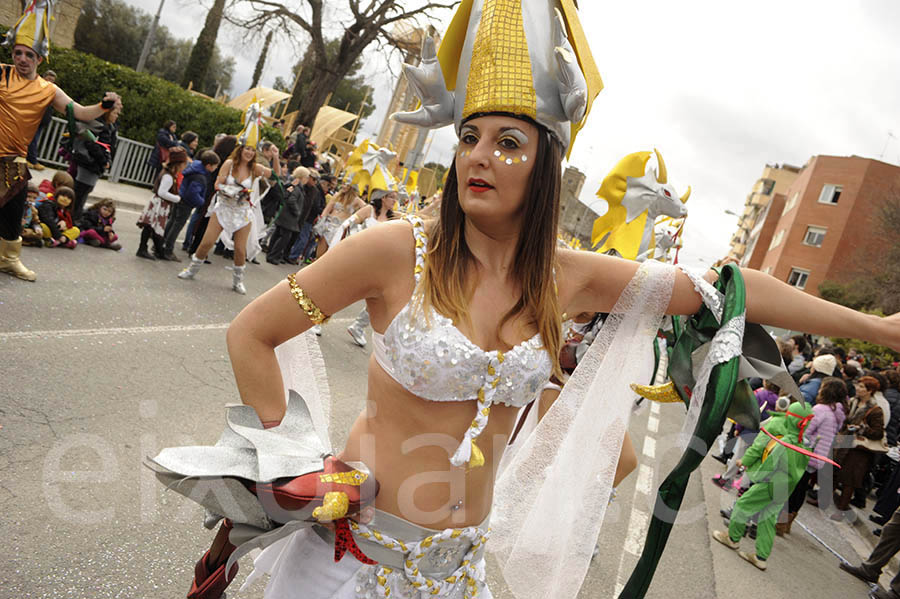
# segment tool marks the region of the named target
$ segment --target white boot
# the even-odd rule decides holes
[[[195,276],[204,262],[202,259],[198,259],[195,255],[191,255],[189,265],[184,268],[177,276],[182,279],[194,279]]]
[[[246,295],[246,289],[243,282],[244,274],[246,268],[246,264],[241,266],[234,266],[232,271],[233,275],[233,283],[232,290],[242,295]]]

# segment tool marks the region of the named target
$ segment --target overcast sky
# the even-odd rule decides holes
[[[722,2],[698,1],[677,3],[669,1],[619,2],[581,0],[581,18],[605,85],[576,144],[570,163],[588,174],[581,199],[601,212],[605,206],[594,196],[604,176],[624,154],[657,147],[666,159],[670,182],[680,191],[693,186],[681,260],[692,265],[709,264],[726,253],[737,219],[723,211],[741,212],[745,197],[767,163],[789,163],[802,167],[814,154],[859,155],[900,165],[900,140],[889,138],[889,131],[900,137],[900,3],[896,0],[852,0]],[[222,51],[233,54],[238,62],[231,95],[246,91],[263,40],[245,40],[241,34],[225,27],[217,40]],[[197,38],[207,9],[184,0],[167,0],[161,21],[176,37]],[[376,90],[377,112],[361,127],[364,134],[375,134],[384,115],[393,83],[385,74],[387,62],[374,51],[364,68]],[[269,86],[278,75],[286,79],[299,51],[282,41],[267,65],[261,83]],[[437,133],[428,158],[449,162],[455,137],[450,127]],[[158,5],[157,0],[126,0],[152,13]],[[452,15],[448,12],[439,28],[442,32]]]

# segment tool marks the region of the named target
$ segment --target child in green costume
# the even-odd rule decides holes
[[[775,526],[778,515],[806,468],[809,457],[776,441],[761,430],[741,461],[753,486],[735,502],[727,532],[719,530],[713,532],[713,538],[731,549],[738,548],[749,518],[758,513],[756,554],[740,551],[739,555],[761,570],[766,570],[766,561],[771,552],[775,536]],[[788,444],[801,447],[803,443],[802,432],[812,417],[812,409],[809,405],[793,402],[787,412],[774,414],[766,425],[766,430]]]

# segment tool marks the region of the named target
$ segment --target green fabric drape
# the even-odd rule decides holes
[[[712,368],[699,418],[690,444],[673,470],[660,485],[642,554],[619,598],[624,599],[641,599],[645,596],[672,529],[675,517],[681,505],[691,473],[698,467],[720,432],[732,406],[732,399],[738,386],[740,355]],[[696,314],[684,323],[684,329],[673,349],[669,367],[669,374],[678,392],[687,403],[695,383],[692,368],[691,354],[695,349],[710,341],[721,326],[713,314],[705,305]],[[715,286],[724,294],[723,324],[745,312],[745,286],[740,270],[732,265],[725,265]]]

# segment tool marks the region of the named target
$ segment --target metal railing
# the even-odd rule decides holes
[[[119,136],[116,153],[109,171],[104,176],[114,183],[123,182],[148,187],[152,186],[153,169],[145,163],[153,150],[153,146]],[[42,163],[64,169],[68,167],[58,154],[59,145],[62,136],[66,129],[66,121],[54,116],[47,128],[42,134],[38,144],[38,160]]]

